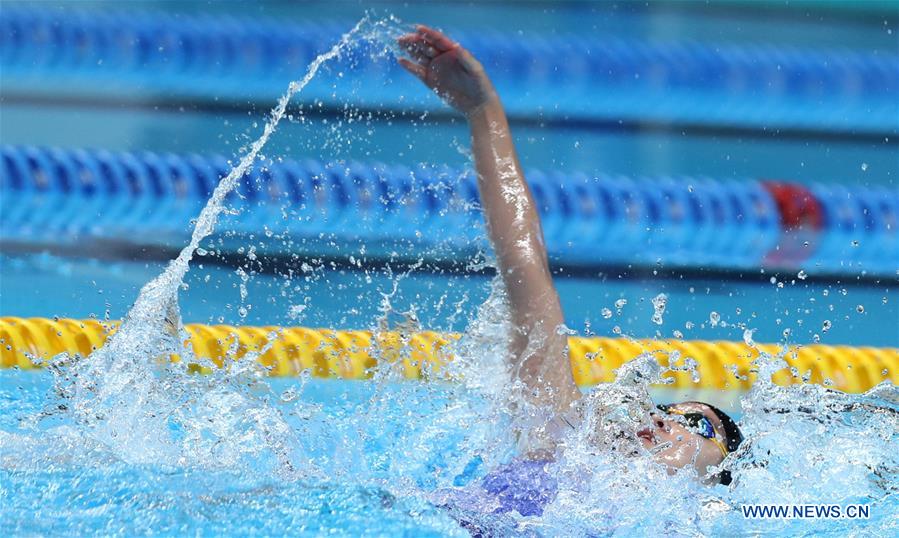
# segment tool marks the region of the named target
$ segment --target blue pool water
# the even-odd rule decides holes
[[[0,468],[4,534],[226,535],[261,534],[407,536],[466,536],[452,517],[429,501],[438,489],[471,487],[488,469],[511,456],[511,443],[502,432],[504,421],[476,391],[432,384],[355,382],[286,379],[262,381],[250,374],[186,379],[159,371],[148,392],[130,390],[135,399],[129,407],[120,400],[111,415],[77,421],[54,407],[60,400],[47,392],[51,374],[6,370],[0,385]],[[738,488],[699,486],[688,477],[665,478],[648,460],[621,461],[571,448],[554,473],[561,481],[560,494],[541,517],[489,516],[490,526],[502,534],[582,535],[586,533],[734,534],[746,528],[737,506],[748,503],[791,502],[865,503],[871,507],[872,518],[862,521],[753,522],[753,532],[836,535],[865,530],[877,534],[895,524],[896,499],[888,491],[895,478],[896,408],[888,390],[862,398],[807,393],[778,393],[779,398],[818,398],[835,409],[833,416],[767,414],[758,408],[749,410],[742,423],[753,444],[738,472]],[[120,430],[115,424],[158,421],[158,412],[168,412],[163,429]],[[820,428],[815,445],[799,452],[795,448]],[[754,405],[771,404],[770,394],[758,394]],[[857,410],[836,412],[852,401],[863,406]]]
[[[196,250],[213,230],[222,195],[198,218],[197,235],[176,261],[138,248],[123,257],[83,248],[77,240],[47,250],[42,245],[4,242],[0,258],[0,315],[128,319],[108,345],[85,361],[60,356],[60,367],[40,371],[0,370],[0,533],[7,535],[265,535],[468,536],[437,498],[448,490],[465,496],[492,470],[516,458],[516,412],[502,361],[508,335],[501,293],[490,276],[419,268],[337,267],[308,256],[305,269],[287,275],[254,271],[259,236],[217,229],[248,258],[228,267]],[[784,364],[765,355],[756,365],[760,380],[750,392],[703,394],[648,388],[659,374],[654,358],[640,358],[621,371],[617,382],[588,390],[585,400],[593,419],[565,434],[566,451],[547,471],[559,482],[559,492],[536,517],[456,507],[496,536],[893,535],[897,529],[899,465],[899,398],[896,387],[885,383],[862,395],[846,395],[815,385],[779,387],[766,380]],[[205,97],[206,111],[176,105],[185,97],[147,82],[128,96],[127,85],[102,88],[120,101],[113,108],[82,97],[72,85],[66,98],[44,103],[26,90],[41,77],[29,72],[0,117],[4,143],[227,154],[249,166],[256,151],[268,158],[318,157],[466,165],[464,126],[450,117],[432,119],[417,106],[435,99],[409,95],[411,115],[388,113],[367,124],[351,113],[324,113],[307,122],[293,105],[269,145],[259,138],[273,102],[240,104],[222,112]],[[748,335],[757,342],[899,346],[899,310],[895,278],[874,279],[850,270],[828,279],[806,278],[805,271],[752,272],[720,279],[643,266],[621,273],[555,275],[568,327],[579,334],[741,341]],[[657,129],[650,133],[617,125],[545,128],[541,109],[515,130],[526,165],[546,169],[624,174],[788,179],[800,185],[839,184],[896,188],[895,143],[872,136],[816,131],[779,139],[758,133]],[[189,351],[164,328],[176,297],[183,322],[370,329],[416,319],[422,328],[465,333],[456,362],[459,383],[410,383],[385,363],[364,383],[297,377],[273,380],[250,359],[202,376],[153,359],[174,352],[188,358]],[[712,402],[738,417],[748,441],[726,461],[736,478],[734,487],[700,485],[689,470],[670,477],[627,435],[645,423],[651,404],[690,398]],[[525,7],[482,6],[483,18],[511,17],[520,32],[570,30],[599,33],[629,25],[635,37],[650,35],[661,22],[675,28],[689,16],[633,10],[585,13],[564,5],[542,20]],[[890,55],[892,38],[847,27],[828,15],[829,37],[809,22],[773,25],[771,43],[833,48],[833,40],[851,41],[851,50]],[[758,503],[864,503],[872,508],[868,520],[746,521],[738,508]],[[705,14],[694,28],[668,37],[701,37],[749,47],[763,24],[751,17],[743,25]],[[347,90],[362,101],[370,97],[361,85],[340,85],[343,73],[326,66],[311,88]],[[294,11],[279,3],[249,7],[247,14],[289,18]],[[350,19],[348,11],[318,4],[306,15]],[[442,8],[427,5],[411,7],[408,16],[437,17]],[[653,298],[668,297],[661,324],[653,320]],[[196,3],[172,3],[176,13],[198,15]],[[364,245],[341,245],[342,255],[364,257]],[[466,25],[466,16],[450,13],[446,24]],[[867,127],[889,123],[861,116]],[[426,256],[447,255],[439,245]],[[234,9],[215,3],[213,13]]]
[[[375,386],[371,384],[309,380],[295,402],[280,395],[299,386],[298,380],[273,380],[254,389],[257,406],[267,401],[297,434],[292,440],[302,445],[291,447],[299,456],[295,461],[304,474],[319,466],[314,475],[279,479],[271,451],[252,447],[256,439],[235,440],[235,453],[224,447],[210,449],[207,461],[177,461],[192,458],[174,445],[162,448],[146,441],[116,454],[99,445],[85,445],[76,425],[58,421],[39,426],[40,437],[24,423],[45,409],[50,374],[4,371],[0,409],[4,455],[2,459],[3,535],[63,534],[67,535],[102,534],[131,535],[152,532],[164,535],[287,534],[317,535],[335,533],[382,535],[396,534],[440,536],[459,528],[423,499],[412,494],[398,499],[384,487],[390,478],[387,472],[374,473],[359,481],[353,477],[373,462],[369,456],[386,452],[394,438],[376,435],[387,424],[398,438],[406,427],[420,428],[420,424],[385,423],[385,415],[358,422],[366,443],[351,447],[339,436],[350,433],[338,424],[344,417],[366,415]],[[440,404],[439,388],[406,385],[390,387],[385,395],[396,402],[398,393],[433,410]],[[49,467],[30,458],[36,450],[55,459]],[[45,499],[36,511],[31,501],[36,495]],[[236,423],[232,435],[248,434]]]
[[[894,347],[899,341],[899,300],[892,285],[811,282],[792,275],[778,276],[775,283],[762,276],[751,282],[689,278],[661,279],[648,272],[641,278],[620,279],[611,274],[604,279],[558,276],[556,280],[568,326],[582,334],[613,335],[617,326],[621,333],[635,338],[674,337],[677,330],[686,339],[742,341],[744,328],[754,329],[755,341],[777,343],[809,343],[816,339],[825,344]],[[488,295],[490,277],[482,275],[436,274],[424,270],[405,272],[382,269],[334,271],[325,264],[308,273],[308,279],[289,279],[277,274],[256,274],[244,284],[247,294],[242,302],[239,288],[242,282],[239,271],[209,264],[188,273],[180,299],[184,322],[262,325],[297,325],[359,329],[371,328],[382,312],[383,294],[394,293],[389,302],[396,313],[414,311],[422,326],[433,330],[462,331]],[[164,268],[160,262],[114,262],[62,257],[47,254],[1,256],[3,312],[22,316],[120,319],[134,300],[140,287]],[[670,298],[661,326],[652,321],[652,299],[662,292]],[[716,312],[723,323],[713,326],[709,317]],[[243,318],[239,312],[242,305],[250,308]],[[615,302],[627,301],[620,309]]]

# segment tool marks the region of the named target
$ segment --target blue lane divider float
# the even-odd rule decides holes
[[[291,241],[271,248],[325,254],[337,251],[347,242],[364,243],[370,255],[467,255],[486,246],[474,174],[444,166],[414,166],[287,159],[255,166],[228,197],[218,231],[241,234],[234,244],[246,243],[246,236],[278,236]],[[781,245],[789,226],[766,184],[757,180],[719,181],[708,178],[629,178],[531,170],[527,173],[551,255],[566,263],[590,265],[608,263],[749,269],[759,268]],[[218,156],[135,153],[0,145],[0,192],[2,196],[0,231],[5,240],[42,243],[65,243],[93,238],[153,245],[180,246],[217,182],[231,170],[227,159]],[[813,271],[856,275],[861,271],[895,277],[899,264],[899,191],[818,184],[809,189],[821,214],[808,246],[789,263]]]
[[[490,70],[512,113],[574,118],[683,121],[771,128],[790,127],[830,130],[899,130],[899,54],[878,54],[837,49],[799,49],[773,46],[688,42],[649,42],[605,36],[600,41],[586,36],[514,36],[498,32],[451,33],[472,50]],[[289,24],[277,21],[214,16],[172,16],[164,13],[95,11],[6,5],[0,14],[0,61],[7,89],[100,92],[242,99],[272,99],[284,91],[287,82],[300,76],[314,56],[332,45],[352,24]],[[317,77],[300,97],[308,102],[397,107],[435,108],[442,105],[389,62],[372,63],[366,50],[349,51],[331,72],[341,74],[340,85],[325,76]]]
[[[874,189],[847,188],[841,185],[816,185],[812,189],[822,209],[824,232],[819,239],[819,245],[810,261],[819,266],[834,266],[838,264],[848,269],[880,268],[886,275],[899,276],[899,195],[884,188]]]

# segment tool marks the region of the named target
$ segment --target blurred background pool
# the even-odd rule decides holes
[[[27,316],[121,316],[147,278],[156,273],[184,239],[207,191],[182,187],[178,165],[157,165],[156,193],[128,187],[123,173],[105,163],[133,154],[148,171],[153,159],[232,158],[255,133],[275,99],[312,57],[367,12],[440,25],[481,55],[509,109],[523,164],[550,192],[543,198],[546,233],[570,326],[607,335],[616,325],[629,335],[741,339],[742,327],[756,328],[758,340],[885,346],[899,343],[899,308],[894,297],[897,271],[897,87],[895,7],[888,2],[811,2],[796,6],[770,2],[612,4],[594,3],[379,4],[170,2],[104,3],[5,2],[2,19],[4,198],[2,277],[3,314]],[[422,206],[410,230],[395,230],[402,240],[379,250],[365,233],[332,216],[348,205],[333,202],[305,222],[324,221],[325,242],[280,218],[297,200],[256,195],[272,188],[258,173],[245,182],[244,215],[223,225],[228,240],[194,273],[183,303],[187,321],[370,326],[376,315],[381,291],[392,284],[384,263],[398,250],[404,263],[427,262],[399,284],[399,296],[433,328],[459,330],[487,292],[485,277],[465,269],[465,260],[487,248],[476,232],[451,229],[472,251],[440,235],[447,209]],[[466,130],[457,117],[387,63],[358,56],[328,67],[292,107],[299,119],[282,126],[265,151],[270,159],[415,167],[422,163],[464,170]],[[240,251],[268,229],[280,234],[257,249],[270,257],[250,284],[248,316],[240,318],[237,267],[251,267]],[[320,261],[312,281],[276,298],[293,252]],[[662,292],[672,297],[664,326],[652,324],[650,299]],[[597,181],[626,186],[619,193],[571,191]],[[360,226],[365,231],[400,222],[386,210]],[[674,200],[701,208],[683,218],[663,205]],[[741,211],[766,202],[753,227]],[[755,195],[733,211],[707,208]],[[447,320],[445,304],[460,304],[464,313]],[[805,193],[817,201],[798,208],[789,201]],[[358,186],[358,178],[347,173],[340,188]],[[669,182],[662,198],[652,193],[660,180]],[[599,210],[578,210],[590,196]],[[726,326],[708,323],[716,311]],[[628,301],[621,313],[613,304],[620,298]],[[577,243],[590,227],[600,231]],[[298,320],[295,305],[309,306]],[[469,209],[466,223],[479,218]]]

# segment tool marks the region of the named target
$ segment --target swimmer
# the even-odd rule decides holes
[[[513,384],[525,388],[520,392],[530,406],[547,412],[545,424],[535,426],[537,439],[552,437],[552,430],[573,426],[578,417],[578,402],[582,395],[574,381],[569,362],[566,333],[557,329],[564,326],[564,318],[558,294],[553,283],[538,213],[521,168],[502,103],[483,67],[468,51],[439,31],[420,25],[414,31],[399,38],[398,43],[410,56],[398,60],[400,64],[464,116],[469,124],[478,185],[489,237],[497,255],[499,270],[507,291],[513,329],[508,354],[514,374]],[[647,426],[629,434],[671,472],[692,467],[701,481],[708,483],[730,483],[730,474],[716,470],[727,455],[738,447],[743,438],[735,422],[718,408],[699,402],[683,402],[659,407],[649,418]],[[487,476],[483,484],[484,491],[501,499],[516,480],[534,483],[528,503],[515,503],[522,498],[520,489],[506,496],[511,499],[507,506],[498,506],[497,511],[517,511],[523,515],[539,514],[554,493],[555,482],[540,477],[540,467],[553,457],[554,445],[538,442],[525,450],[525,460]]]

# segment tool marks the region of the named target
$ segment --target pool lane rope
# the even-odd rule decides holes
[[[751,371],[751,363],[759,354],[782,355],[791,368],[778,371],[773,376],[774,383],[782,385],[810,382],[852,393],[862,393],[886,379],[899,386],[899,348],[884,348],[816,345],[783,347],[775,344],[746,344],[741,342],[688,340],[657,340],[593,337],[569,337],[572,372],[579,387],[614,381],[616,368],[645,353],[652,354],[662,367],[673,368],[662,376],[673,380],[667,387],[683,389],[747,390],[757,375]],[[239,360],[248,354],[255,355],[271,376],[298,376],[306,373],[319,378],[365,379],[372,377],[378,360],[396,363],[406,379],[442,379],[446,364],[453,360],[453,346],[462,335],[424,331],[407,334],[389,331],[381,332],[266,326],[261,327],[187,324],[186,329],[194,355],[221,367],[228,357]],[[38,368],[62,353],[85,357],[102,346],[119,325],[118,321],[0,317],[0,367]],[[695,360],[695,372],[688,367]]]
[[[241,234],[261,233],[267,228],[301,243],[306,252],[330,256],[337,254],[320,235],[368,244],[370,259],[389,257],[398,243],[429,259],[436,244],[447,244],[460,253],[473,254],[484,237],[480,207],[476,177],[462,169],[421,164],[411,167],[373,163],[283,159],[251,167],[245,158],[235,173],[225,156],[142,152],[137,153],[0,144],[0,237],[12,243],[65,245],[77,240],[116,240],[131,244],[181,248],[185,238],[185,222],[195,218],[221,181],[243,195],[229,203],[240,215],[220,215],[222,225]],[[863,267],[869,276],[895,277],[899,260],[899,189],[822,184],[805,185],[773,180],[714,180],[696,177],[644,179],[554,171],[527,170],[528,181],[540,211],[547,248],[559,264],[577,266],[616,263],[666,264],[670,267],[769,268],[795,273],[801,268],[818,275],[858,274]],[[277,259],[292,253],[274,244],[268,252]],[[232,252],[237,245],[227,243],[219,248]],[[421,234],[424,228],[440,232]]]
[[[605,35],[601,41],[567,32],[521,36],[499,29],[452,34],[486,64],[501,63],[495,78],[498,86],[512,92],[507,107],[530,118],[542,115],[580,119],[635,118],[650,122],[681,121],[692,124],[737,125],[760,129],[790,127],[859,132],[895,130],[898,55],[887,49],[872,51],[819,46],[809,47],[704,42],[696,40],[649,40]],[[3,4],[1,65],[5,84],[51,92],[61,78],[78,88],[102,85],[121,92],[138,91],[159,95],[216,96],[235,102],[275,97],[282,81],[311,61],[324,43],[331,42],[343,29],[339,20],[304,22],[214,14],[172,16],[118,7],[111,9],[55,9],[38,2]],[[434,109],[435,99],[424,105],[408,98],[412,80],[397,77],[398,67],[373,67],[364,53],[343,58],[336,71],[366,91],[357,99],[349,99],[325,83],[310,96],[327,106],[366,103],[421,112]],[[563,80],[566,96],[559,100],[553,90]]]

